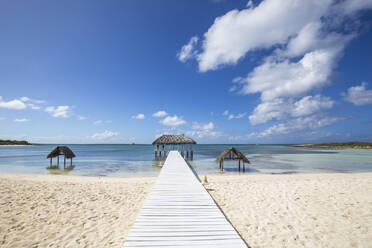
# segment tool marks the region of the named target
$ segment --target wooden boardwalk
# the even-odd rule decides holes
[[[209,194],[198,180],[178,151],[171,151],[168,156],[156,182],[153,189],[150,193],[126,240],[124,247],[234,247],[248,247],[234,229],[217,206]]]

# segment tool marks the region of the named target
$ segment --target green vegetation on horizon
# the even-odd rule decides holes
[[[361,149],[372,149],[372,142],[327,142],[329,143],[312,144],[292,145],[292,147],[298,147],[317,148],[336,148],[340,149],[344,148]]]
[[[29,142],[25,141],[9,140],[0,140],[0,145],[32,145]]]

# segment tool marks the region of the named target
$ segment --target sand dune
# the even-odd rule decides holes
[[[371,247],[372,241],[372,172],[362,174],[314,174],[272,175],[208,176],[210,182],[206,187],[237,230],[251,247]],[[100,178],[42,175],[14,175],[0,174],[0,247],[121,247],[142,205],[156,178]]]

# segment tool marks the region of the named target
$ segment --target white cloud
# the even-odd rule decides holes
[[[218,131],[214,131],[215,127],[214,123],[212,122],[206,123],[202,123],[194,122],[192,126],[192,130],[186,132],[186,135],[193,137],[200,138],[198,139],[205,138],[216,138],[220,137],[224,135],[223,133]]]
[[[246,113],[239,113],[241,114],[233,115],[235,114],[231,114],[228,116],[228,120],[235,119],[240,119],[244,117],[245,115],[246,117]]]
[[[35,110],[39,110],[41,107],[31,103],[28,104],[28,105],[31,109]]]
[[[213,130],[215,129],[213,122],[203,123],[194,122],[192,126],[192,130],[186,132],[186,135],[200,139],[205,138],[210,139],[214,139],[225,135],[221,132]]]
[[[347,15],[350,15],[361,10],[364,10],[372,8],[372,1],[370,0],[347,0],[343,2],[338,6],[337,11],[339,11]]]
[[[44,100],[40,100],[32,99],[28,97],[21,97],[20,100],[25,103],[27,104],[27,106],[34,110],[38,110],[41,109],[40,104],[44,104],[45,102]]]
[[[186,132],[186,135],[191,137],[195,137],[200,139],[204,138],[213,139],[220,137],[224,135],[222,132],[209,130],[191,130]]]
[[[199,130],[209,131],[214,129],[215,127],[213,122],[206,123],[202,123],[194,122],[192,126],[192,129]]]
[[[55,106],[50,106],[46,108],[45,107],[45,111],[51,114],[53,117],[58,118],[58,117],[65,118],[69,118],[70,114],[71,108],[70,106],[59,106],[53,107]]]
[[[88,119],[86,117],[78,115],[77,118],[79,120],[83,120]]]
[[[372,104],[372,90],[368,90],[366,89],[367,85],[367,83],[363,82],[361,85],[357,86],[350,87],[344,97],[344,101],[345,100],[359,106],[361,105]]]
[[[334,103],[330,98],[319,95],[311,96],[312,91],[321,89],[330,84],[333,71],[346,46],[350,40],[357,36],[360,23],[356,12],[372,8],[372,0],[346,0],[342,1],[326,0],[301,1],[295,0],[262,0],[257,7],[250,0],[244,10],[232,10],[217,18],[204,35],[201,52],[195,56],[201,72],[217,69],[225,65],[233,65],[250,53],[259,50],[266,56],[257,66],[244,77],[238,77],[233,80],[234,85],[228,91],[237,91],[243,94],[259,94],[261,102],[254,110],[249,119],[252,124],[258,124],[273,120],[279,120],[284,121],[272,127],[266,132],[287,132],[289,126],[296,130],[300,128],[296,123],[301,123],[309,128],[326,126],[315,124],[332,122],[331,118],[320,118],[318,114],[321,110],[333,108]],[[351,100],[350,94],[358,95],[361,91],[365,91],[359,103],[369,102],[369,93],[362,84],[361,88],[349,89],[348,94],[344,99]],[[238,117],[226,112],[229,120]]]
[[[145,115],[141,113],[138,114],[131,117],[133,119],[144,119],[145,117]]]
[[[89,137],[96,140],[107,140],[114,137],[118,136],[119,134],[118,132],[114,132],[106,130],[102,133],[96,133]]]
[[[310,115],[317,112],[322,109],[329,109],[333,107],[334,103],[329,97],[324,97],[320,95],[315,95],[317,96],[308,96],[304,97],[300,100],[294,103],[294,108],[292,111],[292,116],[296,116],[295,117],[299,116]]]
[[[31,102],[37,104],[44,104],[45,102],[44,100],[40,100],[32,99],[28,97],[21,97],[20,100],[24,102]]]
[[[14,109],[17,110],[25,109],[27,107],[25,103],[20,100],[16,99],[12,100],[7,102],[2,100],[2,98],[0,95],[0,108]]]
[[[334,103],[329,97],[325,97],[320,95],[313,96],[306,96],[297,101],[293,101],[293,99],[286,100],[282,98],[275,99],[271,101],[266,101],[261,103],[255,108],[253,112],[249,117],[249,119],[252,125],[255,125],[263,123],[274,120],[281,120],[290,117],[296,117],[314,114],[322,109],[328,109],[333,107]]]
[[[182,117],[179,117],[176,115],[172,116],[168,116],[159,122],[162,124],[168,126],[178,126],[186,124],[186,121],[183,120]]]
[[[227,116],[229,113],[228,109],[227,111],[226,109],[223,113],[224,116]]]
[[[13,121],[16,122],[26,122],[31,121],[29,119],[25,118],[21,118],[19,119],[17,118]]]
[[[98,125],[102,124],[102,120],[97,120],[93,122],[94,125]]]
[[[305,1],[299,3],[296,1],[288,1],[266,0],[261,2],[258,6],[253,9],[251,5],[247,8],[242,10],[233,10],[215,19],[214,23],[204,35],[203,50],[197,57],[199,64],[199,70],[203,72],[216,69],[225,64],[235,64],[240,59],[245,56],[247,52],[262,48],[270,48],[275,45],[280,44],[285,44],[289,38],[299,32],[307,23],[317,21],[325,14],[332,2],[331,0]]]
[[[198,41],[198,38],[199,37],[195,36],[191,38],[188,44],[184,45],[181,49],[181,50],[177,55],[178,59],[182,62],[188,61],[187,60],[195,57],[197,53],[194,49],[195,49],[195,45],[196,45]]]
[[[314,115],[306,117],[300,117],[296,119],[292,119],[287,121],[287,122],[274,125],[268,128],[263,131],[255,133],[251,133],[248,138],[257,137],[259,138],[264,137],[283,135],[300,132],[305,132],[317,129],[323,127],[328,126],[338,121],[346,119],[345,118],[328,116]]]
[[[295,97],[300,96],[313,89],[322,87],[328,84],[328,80],[331,74],[335,59],[339,54],[339,49],[334,48],[327,50],[318,50],[308,53],[298,62],[292,62],[288,60],[281,61],[273,60],[269,60],[254,69],[245,79],[241,80],[245,84],[241,92],[245,94],[257,93],[261,93],[261,100],[264,101],[272,100],[279,97]]]
[[[160,111],[159,111],[153,114],[152,116],[155,117],[163,117],[167,115],[167,112],[162,110]]]

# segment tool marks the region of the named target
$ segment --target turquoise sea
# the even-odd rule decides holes
[[[73,161],[75,167],[72,171],[54,170],[47,170],[50,161],[45,158],[56,145],[9,146],[0,146],[0,173],[39,174],[63,174],[87,176],[112,176],[117,177],[140,176],[156,176],[160,170],[159,161],[154,160],[154,147],[150,145],[74,145],[69,146],[76,155]],[[282,145],[195,145],[194,161],[187,161],[199,173],[206,174],[219,173],[219,166],[215,161],[216,157],[228,147],[234,146],[244,153],[251,162],[247,167],[246,173],[278,173],[321,172],[363,172],[372,171],[372,150],[357,150],[347,149],[337,150],[325,149],[295,148]],[[238,173],[236,160],[224,163],[225,173]],[[59,166],[63,168],[63,157],[61,157]]]

